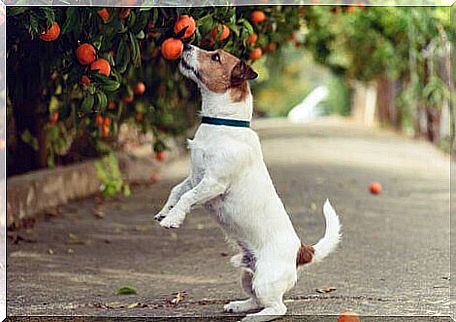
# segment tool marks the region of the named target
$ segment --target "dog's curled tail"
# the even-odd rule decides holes
[[[341,232],[340,234],[341,226],[340,221],[338,216],[328,200],[327,199],[323,207],[323,211],[325,218],[326,224],[326,228],[324,237],[318,241],[315,245],[311,246],[307,245],[303,245],[299,248],[296,261],[298,267],[299,266],[311,263],[316,263],[322,260],[332,252],[334,251],[340,241],[341,237]]]

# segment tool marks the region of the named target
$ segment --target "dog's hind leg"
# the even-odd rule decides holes
[[[249,297],[248,299],[244,300],[237,301],[233,301],[229,303],[224,306],[224,312],[238,313],[245,312],[256,309],[261,308],[261,306],[259,305],[254,292],[252,283],[253,275],[251,271],[247,270],[243,270],[241,277],[241,284],[245,292]]]
[[[286,291],[290,289],[292,285],[296,282],[296,271],[291,268],[284,267],[280,268],[275,265],[259,265],[255,274],[253,282],[253,289],[259,306],[264,307],[264,309],[257,313],[247,315],[241,322],[257,322],[270,321],[284,315],[286,313],[287,309],[283,302],[283,296]]]

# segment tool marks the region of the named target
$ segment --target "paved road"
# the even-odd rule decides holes
[[[341,120],[329,119],[302,126],[291,125],[283,120],[267,120],[255,123],[262,140],[265,159],[277,189],[303,242],[316,242],[324,232],[324,222],[321,212],[322,203],[328,197],[340,215],[343,225],[343,241],[338,251],[322,263],[305,269],[297,285],[285,298],[291,314],[337,314],[341,311],[352,310],[364,315],[448,315],[450,310],[449,283],[449,208],[448,158],[427,143],[410,140],[388,132],[358,127]],[[92,213],[97,201],[93,198],[71,203],[62,210],[60,215],[38,223],[32,230],[18,232],[24,239],[15,244],[8,242],[8,313],[16,315],[33,314],[83,314],[103,316],[188,316],[192,315],[223,316],[222,305],[229,300],[243,297],[238,284],[238,272],[227,263],[234,251],[226,245],[224,238],[215,221],[200,209],[190,215],[180,230],[163,230],[151,218],[161,207],[171,187],[185,175],[189,160],[183,159],[172,163],[162,175],[160,183],[135,188],[132,198],[120,198],[103,204],[104,218],[100,220]],[[373,180],[383,183],[384,192],[376,197],[368,193],[367,184]],[[177,291],[188,292],[178,305],[167,304]],[[133,287],[138,294],[119,296],[115,292],[122,287]],[[315,289],[334,287],[332,293],[320,294]]]

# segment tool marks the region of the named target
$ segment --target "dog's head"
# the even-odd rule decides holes
[[[249,90],[246,82],[255,78],[259,75],[249,66],[245,62],[225,51],[221,50],[207,51],[191,45],[185,45],[179,67],[182,74],[196,82],[202,88],[215,93],[223,94],[229,91],[233,101],[242,101],[247,95]]]

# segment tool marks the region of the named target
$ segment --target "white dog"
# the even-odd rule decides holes
[[[321,260],[335,249],[340,239],[340,225],[338,217],[327,200],[323,208],[326,224],[325,236],[314,246],[302,244],[293,227],[289,217],[274,187],[264,161],[258,136],[248,125],[252,117],[252,95],[247,81],[256,78],[257,74],[242,61],[227,52],[219,50],[209,52],[186,44],[179,67],[182,74],[196,82],[202,94],[202,122],[197,131],[193,140],[188,140],[191,151],[191,173],[184,181],[173,188],[164,208],[155,216],[162,226],[168,228],[178,228],[194,205],[204,205],[218,220],[228,236],[237,242],[242,252],[232,258],[231,262],[237,267],[242,267],[242,286],[249,297],[247,300],[230,302],[223,308],[228,312],[244,312],[256,309],[263,309],[257,313],[247,315],[242,321],[267,321],[285,314],[287,309],[283,302],[283,294],[294,286],[297,280],[297,272],[298,266]]]

